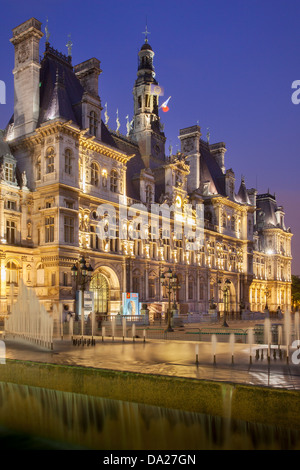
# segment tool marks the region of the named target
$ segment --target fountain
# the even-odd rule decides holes
[[[19,293],[15,304],[12,300],[11,307],[11,312],[8,318],[6,319],[4,328],[5,336],[12,335],[15,340],[15,338],[27,341],[33,343],[38,346],[49,349],[53,349],[53,318],[46,310],[44,306],[40,303],[33,289],[28,288],[20,279]],[[59,307],[55,306],[53,312],[57,314],[59,319],[58,311]],[[11,291],[11,296],[13,300],[13,291]]]
[[[132,335],[133,341],[134,341],[136,334],[136,326],[134,322],[132,325]]]
[[[212,350],[213,359],[213,363],[216,364],[216,354],[217,342],[217,338],[215,334],[212,334],[211,340]]]
[[[287,309],[284,316],[284,328],[286,347],[286,359],[288,363],[289,361],[289,353],[291,334],[291,316],[289,311]]]
[[[264,343],[267,344],[267,357],[268,361],[270,361],[270,357],[271,339],[271,325],[270,320],[269,318],[265,318],[264,323]]]
[[[279,356],[281,359],[282,355],[281,349],[282,341],[282,326],[280,326],[282,325],[278,326],[278,346]]]
[[[114,316],[113,315],[111,320],[112,336],[112,341],[114,341],[115,333],[116,320]]]
[[[229,339],[230,348],[231,356],[231,361],[233,365],[234,362],[234,351],[235,337],[234,333],[231,333]]]
[[[122,321],[123,337],[123,342],[125,341],[126,333],[126,317],[123,317]]]
[[[196,363],[197,366],[199,362],[198,363],[199,349],[199,345],[197,344],[196,343],[195,348]]]
[[[254,334],[253,329],[250,329],[248,332],[247,338],[249,346],[249,359],[250,365],[252,362],[252,347],[254,343]]]
[[[297,310],[294,315],[294,324],[295,338],[297,342],[298,348],[299,348],[300,331],[299,318],[299,313]]]

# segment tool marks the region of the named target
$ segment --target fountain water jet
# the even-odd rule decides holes
[[[268,361],[270,361],[270,357],[271,339],[271,325],[270,320],[269,318],[265,318],[264,323],[264,341],[266,345],[267,343],[267,357]]]
[[[252,362],[252,347],[254,343],[254,334],[253,329],[249,329],[247,337],[249,346],[249,355],[250,365]]]
[[[11,335],[15,338],[21,339],[35,344],[38,346],[49,349],[53,349],[53,317],[48,313],[43,305],[39,301],[33,289],[28,288],[20,279],[19,293],[15,304],[12,300],[11,307],[11,312],[8,318],[6,319],[4,329],[6,335]],[[57,312],[58,307],[54,306],[53,313]],[[13,290],[11,290],[11,296],[13,301]]]
[[[230,336],[229,341],[230,345],[231,359],[232,365],[234,362],[234,349],[235,341],[235,337],[234,333],[231,333]]]
[[[126,333],[126,326],[127,320],[126,322],[126,317],[123,317],[122,322],[123,338],[123,342],[125,341]]]
[[[286,359],[288,363],[289,361],[289,353],[291,334],[291,316],[289,311],[287,309],[284,316],[284,328],[286,347]]]
[[[216,364],[216,352],[217,342],[217,338],[215,334],[212,334],[211,340],[212,350],[213,359],[213,363]]]

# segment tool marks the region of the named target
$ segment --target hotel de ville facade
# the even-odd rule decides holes
[[[133,118],[127,125],[127,135],[110,129],[99,92],[100,61],[94,57],[76,65],[72,64],[71,50],[66,56],[50,45],[47,28],[42,50],[42,25],[36,18],[32,18],[13,29],[11,41],[15,57],[13,73],[15,96],[12,117],[5,130],[0,131],[0,215],[1,315],[10,311],[10,294],[12,284],[16,294],[21,280],[34,290],[49,312],[55,304],[61,304],[65,311],[75,311],[76,288],[70,270],[83,255],[93,270],[89,289],[94,292],[94,309],[97,314],[118,314],[121,310],[123,292],[138,293],[140,302],[147,304],[152,317],[157,318],[167,309],[168,297],[159,277],[170,268],[177,274],[178,282],[175,301],[181,313],[206,313],[214,303],[219,311],[224,310],[224,284],[229,279],[228,311],[264,311],[266,303],[271,311],[291,308],[291,230],[285,226],[283,209],[272,194],[258,194],[255,189],[246,187],[246,180],[236,181],[234,171],[226,168],[224,142],[212,143],[201,138],[201,129],[197,124],[179,130],[180,150],[175,154],[165,148],[166,139],[159,114],[161,97],[154,67],[154,52],[146,39],[138,54],[138,68],[133,88]],[[183,217],[185,207],[190,207],[191,227],[197,218],[196,210],[198,206],[203,208],[203,243],[191,244],[188,236],[177,237],[174,225],[178,214]],[[155,204],[172,206],[170,226],[162,224],[163,215],[158,215],[155,230],[150,219],[138,224],[128,211],[120,213],[120,201],[129,208],[136,203],[149,210]],[[111,207],[115,210],[114,221],[102,208]],[[106,235],[99,237],[99,223]]]

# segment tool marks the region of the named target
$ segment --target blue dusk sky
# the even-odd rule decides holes
[[[286,224],[293,232],[293,274],[300,274],[300,220],[299,216],[300,194],[299,174],[300,170],[300,106],[292,103],[292,83],[300,78],[300,26],[300,0],[111,0],[107,1],[77,0],[16,0],[9,2],[0,0],[0,79],[6,83],[6,104],[0,104],[0,129],[5,127],[13,112],[13,76],[14,50],[9,40],[12,36],[12,29],[33,16],[43,23],[43,33],[48,18],[51,46],[67,55],[68,34],[73,42],[72,55],[73,66],[94,56],[100,60],[102,72],[99,81],[99,93],[104,107],[107,102],[110,128],[115,129],[117,108],[121,125],[120,132],[126,133],[126,114],[132,119],[133,109],[132,89],[136,78],[138,52],[144,41],[146,21],[150,32],[148,39],[155,53],[154,62],[157,80],[164,89],[166,98],[171,96],[169,113],[161,113],[167,139],[166,150],[172,144],[174,153],[179,147],[179,129],[199,123],[204,140],[209,127],[211,143],[222,141],[226,143],[226,168],[232,168],[236,176],[236,191],[244,174],[247,188],[256,187],[259,193],[275,193],[278,204],[283,206],[286,213]],[[45,41],[44,36],[40,43],[40,54],[44,53]]]

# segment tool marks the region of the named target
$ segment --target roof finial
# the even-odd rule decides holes
[[[207,131],[207,135],[206,133],[207,138],[207,142],[209,145],[210,139],[210,129],[208,126]]]
[[[104,112],[105,118],[105,125],[107,125],[109,120],[109,118],[107,110],[107,101],[105,104],[105,114]]]
[[[116,112],[117,116],[116,121],[117,125],[116,132],[118,133],[119,132],[120,124],[118,110],[117,108],[117,114]]]
[[[147,18],[146,20],[146,26],[145,31],[141,34],[145,34],[145,43],[148,43],[148,35],[151,34],[148,30],[147,27]]]
[[[68,49],[68,56],[71,57],[72,57],[72,48],[73,44],[71,40],[71,36],[69,33],[68,37],[69,39],[66,45],[66,46]]]
[[[49,34],[48,22],[48,18],[47,16],[45,29],[46,39],[46,43],[49,43],[50,33]]]

